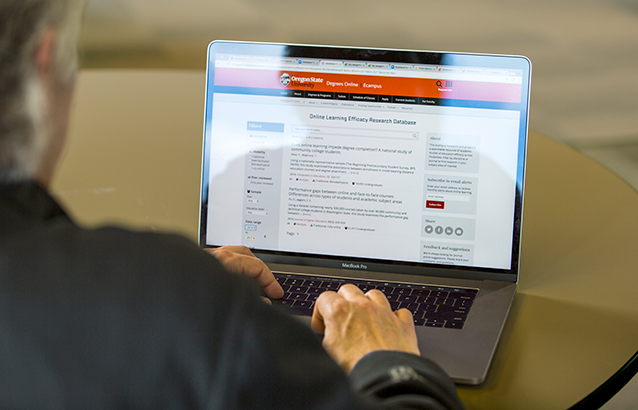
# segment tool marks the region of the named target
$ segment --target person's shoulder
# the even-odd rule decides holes
[[[13,260],[17,268],[23,271],[48,271],[57,278],[65,278],[75,280],[82,277],[99,281],[129,281],[137,286],[145,286],[144,283],[150,283],[192,288],[203,287],[223,287],[224,282],[230,286],[233,280],[232,276],[226,272],[215,258],[202,250],[195,242],[179,234],[150,231],[138,231],[124,227],[108,226],[93,228],[86,228],[70,223],[63,222],[48,224],[13,237],[12,245],[5,249],[5,256]],[[29,258],[28,255],[37,255],[37,258]]]
[[[81,229],[76,234],[79,238],[80,247],[84,247],[87,252],[114,260],[118,260],[142,268],[153,267],[161,271],[174,270],[182,272],[218,271],[223,270],[215,258],[205,252],[194,242],[181,234],[152,231],[139,231],[118,227],[109,226],[95,229]]]
[[[101,254],[122,255],[134,254],[138,258],[150,256],[170,256],[191,255],[200,256],[201,250],[193,241],[180,234],[163,232],[154,230],[137,230],[121,226],[111,225],[92,228],[88,228],[68,223],[49,224],[31,232],[24,232],[27,238],[35,233],[41,240],[45,240],[54,249],[72,251],[84,251],[97,256]]]
[[[99,244],[105,244],[109,246],[122,248],[130,250],[139,250],[159,252],[182,253],[193,253],[200,254],[201,250],[197,244],[182,234],[152,230],[136,230],[129,228],[114,226],[106,226],[92,229],[79,228],[78,235],[82,236],[83,240],[87,240]]]

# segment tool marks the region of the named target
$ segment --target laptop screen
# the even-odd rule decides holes
[[[200,239],[201,246],[246,245],[266,261],[351,269],[368,269],[416,272],[445,267],[458,271],[479,271],[517,275],[520,244],[522,199],[528,115],[530,64],[525,57],[252,43],[214,42],[209,46],[204,133]]]

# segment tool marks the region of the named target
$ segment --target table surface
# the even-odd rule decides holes
[[[622,366],[638,348],[638,250],[638,194],[623,181],[600,165],[568,147],[531,131],[529,138],[521,268],[518,292],[487,380],[479,387],[458,387],[460,397],[469,409],[565,409],[586,396]],[[179,232],[195,240],[197,235],[205,74],[201,71],[89,71],[80,72],[67,150],[51,187],[54,194],[80,223],[90,226],[116,223],[139,229]]]

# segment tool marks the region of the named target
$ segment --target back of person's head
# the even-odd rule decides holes
[[[14,182],[33,178],[37,170],[43,154],[47,147],[47,122],[43,90],[37,75],[36,58],[37,49],[44,32],[52,29],[57,33],[51,70],[55,81],[62,85],[72,83],[77,66],[77,40],[84,0],[0,0],[0,182]]]

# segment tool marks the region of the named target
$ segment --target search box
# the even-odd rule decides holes
[[[293,125],[292,130],[293,134],[303,134],[302,137],[319,136],[333,137],[337,136],[342,137],[362,137],[375,138],[398,139],[417,141],[419,138],[419,133],[414,131],[400,131],[388,130],[368,129],[358,128],[336,127],[315,126],[297,125]]]

